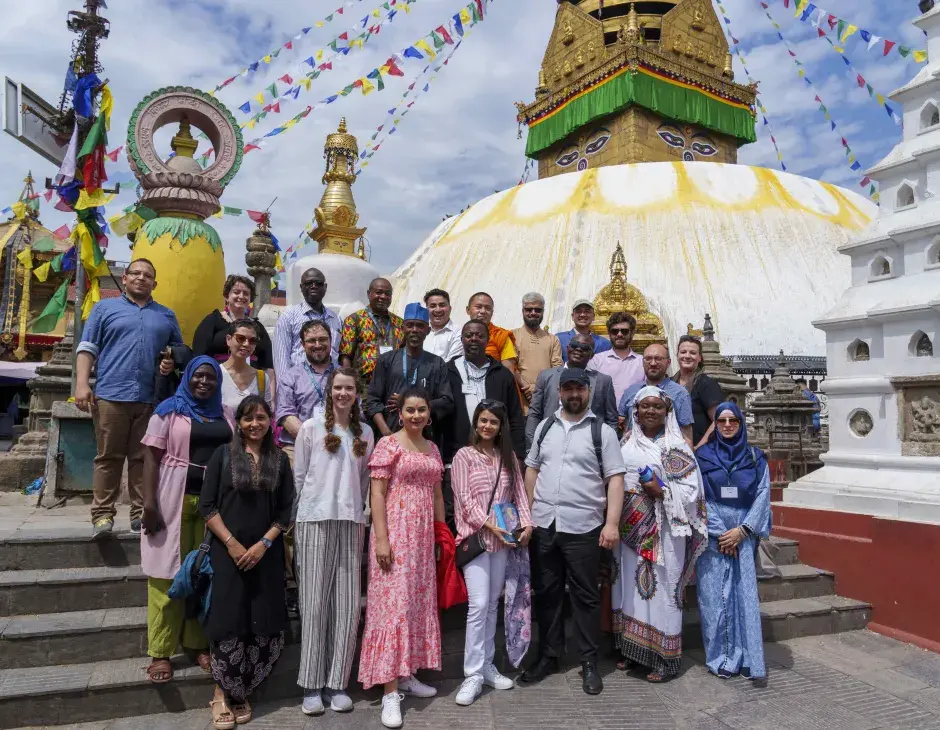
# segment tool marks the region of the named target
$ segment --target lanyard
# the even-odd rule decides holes
[[[378,323],[370,308],[367,308],[366,311],[370,318],[377,333],[382,333],[383,342],[387,345],[390,340],[392,326],[390,314],[388,323],[384,328],[380,328]]]
[[[407,366],[407,352],[405,348],[402,348],[402,370],[403,378],[406,384],[408,383]],[[419,368],[423,359],[423,352],[418,358],[411,380],[410,385],[414,386],[416,383]]]
[[[483,371],[481,376],[471,376],[468,366],[468,361],[464,357],[463,367],[466,377],[467,384],[477,384],[485,380],[489,367],[489,360],[483,367],[478,369]]]
[[[329,376],[333,369],[332,362],[325,373],[321,376],[317,375],[313,370],[308,361],[304,361],[304,366],[320,400],[323,401],[325,396],[323,385],[325,381]]]

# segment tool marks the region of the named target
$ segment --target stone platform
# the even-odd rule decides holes
[[[139,538],[125,533],[93,543],[87,505],[81,503],[52,510],[34,508],[35,498],[0,493],[0,728],[46,725],[76,727],[82,722],[106,723],[118,719],[171,712],[181,723],[189,710],[204,711],[211,689],[211,678],[178,657],[176,677],[169,685],[153,686],[146,679],[146,582],[139,569]],[[496,712],[502,727],[505,712],[515,725],[622,727],[642,721],[645,727],[711,727],[708,715],[690,718],[687,725],[676,712],[700,715],[711,707],[740,704],[739,717],[749,719],[758,702],[767,702],[767,717],[780,718],[786,695],[800,695],[812,688],[819,696],[819,709],[839,700],[826,699],[825,691],[835,692],[832,662],[841,661],[840,670],[851,677],[866,671],[883,674],[906,688],[926,689],[940,684],[940,664],[934,656],[866,633],[819,651],[826,657],[801,658],[796,650],[768,644],[768,655],[780,673],[761,694],[745,682],[725,682],[703,675],[697,612],[692,608],[686,618],[687,671],[681,680],[654,689],[640,678],[615,673],[607,662],[608,688],[601,705],[581,695],[576,667],[542,686],[491,696],[469,710],[457,709],[452,697],[412,706],[407,721],[430,727],[460,726],[473,717],[474,727],[489,727]],[[765,639],[773,643],[860,629],[871,619],[869,605],[833,595],[833,575],[800,564],[796,541],[781,539],[779,559],[785,576],[760,584]],[[459,607],[443,614],[443,668],[426,676],[452,695],[462,675],[463,609]],[[295,683],[299,649],[296,622],[289,633],[290,645],[257,698],[258,702],[298,702],[299,691]],[[850,685],[859,701],[881,701],[891,719],[909,713],[926,723],[930,716],[909,702],[876,693],[862,678]],[[908,727],[902,724],[852,724],[854,710],[827,709],[835,727]],[[374,713],[358,712],[350,718],[329,720],[333,727],[372,726]],[[356,695],[362,709],[375,702],[378,690]],[[251,726],[283,728],[302,725],[268,724],[259,717]],[[116,524],[119,531],[128,527],[123,508]],[[705,703],[687,705],[681,698],[687,694]],[[496,658],[504,672],[510,669],[500,651]],[[119,724],[114,727],[148,727],[144,724]],[[164,727],[187,727],[173,722]]]

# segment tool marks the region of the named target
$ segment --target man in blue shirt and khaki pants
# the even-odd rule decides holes
[[[113,528],[124,462],[128,463],[128,484],[131,501],[131,532],[140,532],[144,448],[141,444],[152,412],[158,356],[168,347],[182,344],[181,330],[174,312],[154,301],[151,296],[156,284],[156,269],[147,259],[137,259],[126,268],[122,281],[124,292],[121,297],[99,301],[92,310],[85,324],[82,340],[77,350],[75,403],[79,409],[93,414],[98,453],[94,461],[92,517],[94,538],[109,536]],[[89,384],[93,365],[97,365],[95,391]]]

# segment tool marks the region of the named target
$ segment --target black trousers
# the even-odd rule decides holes
[[[445,510],[445,521],[451,532],[456,537],[457,531],[455,520],[454,501],[454,497],[451,480],[451,469],[445,469],[442,481],[442,493]]]
[[[600,591],[598,582],[601,553],[599,542],[602,525],[585,534],[577,534],[556,532],[554,522],[548,529],[535,527],[530,547],[530,557],[532,564],[533,599],[538,626],[540,656],[563,658],[565,651],[565,636],[563,612],[566,582],[568,586],[581,661],[597,662],[601,628]]]

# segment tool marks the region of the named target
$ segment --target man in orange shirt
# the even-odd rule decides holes
[[[489,337],[486,354],[499,361],[515,375],[517,356],[514,336],[511,330],[501,328],[493,325],[491,321],[494,311],[494,302],[491,296],[484,292],[478,292],[471,296],[466,311],[470,319],[483,321],[488,325]]]

